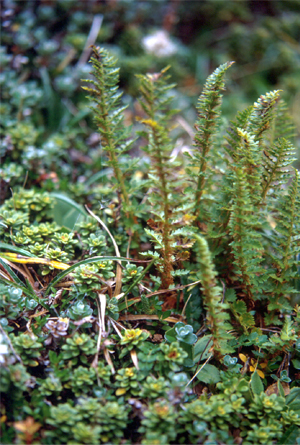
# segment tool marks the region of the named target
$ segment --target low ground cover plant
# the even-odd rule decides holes
[[[174,145],[175,115],[179,112],[172,107],[173,84],[169,84],[168,70],[139,76],[140,98],[137,106],[139,131],[133,137],[124,117],[126,108],[119,90],[117,61],[105,50],[94,47],[91,60],[93,77],[84,83],[100,138],[100,148],[92,154],[101,159],[99,171],[84,184],[69,196],[52,190],[34,168],[28,172],[30,186],[16,187],[0,208],[1,222],[0,289],[1,295],[2,381],[3,395],[1,405],[3,443],[84,444],[113,443],[128,444],[210,443],[276,444],[300,443],[300,337],[299,278],[300,226],[299,173],[294,168],[293,127],[278,90],[266,93],[229,123],[221,116],[222,95],[225,88],[224,78],[233,62],[224,63],[209,76],[198,101],[193,149],[180,154]],[[3,149],[8,160],[4,162],[4,170],[14,169],[23,149],[23,136],[13,139],[12,129]]]

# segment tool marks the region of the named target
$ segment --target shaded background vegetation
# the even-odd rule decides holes
[[[7,0],[2,2],[1,84],[2,88],[1,115],[1,129],[4,135],[1,146],[2,167],[1,200],[9,193],[9,187],[22,184],[28,170],[28,185],[41,185],[50,191],[54,189],[67,190],[74,197],[86,203],[86,193],[82,184],[86,179],[86,169],[95,173],[101,168],[101,154],[98,149],[99,139],[94,128],[84,93],[81,89],[81,79],[87,77],[90,70],[88,60],[90,53],[89,45],[94,43],[108,48],[119,58],[121,88],[126,92],[125,99],[129,104],[126,116],[129,124],[136,125],[134,117],[139,111],[133,99],[137,94],[136,73],[156,72],[170,63],[172,80],[178,84],[174,99],[174,107],[182,109],[184,121],[176,136],[191,145],[191,126],[195,119],[195,105],[205,80],[215,67],[229,59],[236,62],[230,74],[223,107],[225,115],[230,119],[236,111],[247,106],[268,90],[281,89],[296,125],[299,145],[300,113],[300,1],[187,1],[116,1],[77,1],[69,0],[13,1]],[[152,35],[152,41],[146,38]]]

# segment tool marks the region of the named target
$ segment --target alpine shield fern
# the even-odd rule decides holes
[[[174,145],[172,134],[174,111],[171,106],[173,85],[168,84],[167,68],[161,72],[138,76],[140,83],[140,102],[142,113],[137,119],[146,129],[138,133],[146,143],[142,148],[150,160],[147,180],[142,188],[144,194],[143,203],[147,200],[146,212],[138,216],[147,223],[146,233],[154,244],[154,252],[149,251],[145,254],[154,258],[160,279],[160,290],[166,290],[187,281],[185,277],[202,277],[197,303],[205,307],[208,327],[211,331],[214,349],[218,356],[230,349],[225,329],[224,319],[240,320],[244,333],[254,327],[255,319],[264,314],[266,324],[280,324],[281,314],[291,308],[291,297],[297,295],[296,287],[299,244],[299,184],[298,175],[291,166],[295,158],[293,145],[283,137],[292,137],[293,129],[279,91],[273,91],[259,97],[254,104],[238,114],[236,120],[230,123],[226,133],[220,124],[222,97],[225,87],[224,76],[234,62],[228,62],[217,68],[207,81],[197,104],[198,117],[195,126],[195,138],[192,152],[175,164],[170,158]],[[88,90],[95,99],[95,120],[102,137],[102,144],[114,173],[114,182],[124,213],[130,211],[132,220],[136,217],[134,207],[129,203],[133,199],[138,203],[138,197],[134,192],[129,196],[129,184],[118,157],[132,144],[122,119],[123,108],[119,106],[120,95],[117,91],[117,72],[114,61],[106,51],[94,49],[93,66],[96,80]],[[227,305],[217,280],[221,280],[227,291],[233,289],[235,297]],[[171,303],[170,292],[163,296],[166,308],[174,308],[175,292]],[[245,316],[245,310],[250,311],[249,316]],[[243,314],[237,314],[240,306]]]

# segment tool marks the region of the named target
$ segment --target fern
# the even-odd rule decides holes
[[[234,173],[235,185],[233,195],[233,203],[231,209],[231,214],[229,224],[229,232],[233,240],[230,244],[234,258],[235,270],[240,282],[243,283],[248,301],[253,300],[254,296],[260,292],[260,284],[259,275],[263,272],[260,265],[262,258],[262,247],[259,232],[256,230],[259,224],[253,212],[253,205],[250,196],[250,188],[247,179],[247,174],[244,169],[240,167],[235,169]]]
[[[280,99],[277,103],[276,108],[276,112],[274,116],[267,135],[267,144],[270,145],[282,138],[287,139],[285,140],[293,141],[295,134],[295,126],[290,115],[288,111],[287,106],[284,100]]]
[[[296,291],[295,281],[297,277],[299,246],[299,181],[297,173],[290,187],[286,190],[292,170],[291,165],[294,160],[293,146],[284,138],[292,136],[293,130],[283,102],[279,100],[279,91],[274,91],[261,96],[254,104],[238,114],[236,120],[231,123],[224,144],[225,121],[221,121],[220,107],[224,88],[224,76],[232,61],[220,66],[208,79],[197,103],[198,116],[193,154],[188,157],[187,165],[171,162],[173,143],[171,136],[173,114],[170,91],[174,85],[169,85],[167,69],[155,74],[140,75],[140,103],[143,113],[138,119],[145,129],[139,133],[148,142],[143,149],[151,160],[146,182],[151,192],[147,198],[149,216],[147,234],[153,243],[155,249],[144,254],[155,259],[161,282],[160,289],[168,289],[178,280],[185,280],[195,267],[187,262],[195,238],[197,242],[196,251],[199,259],[202,290],[208,323],[212,332],[216,354],[222,354],[226,349],[221,337],[227,335],[220,325],[229,318],[225,308],[230,307],[232,315],[247,334],[255,325],[255,309],[265,307],[270,313],[264,318],[267,323],[278,323],[277,316],[279,311],[290,310],[291,297]],[[145,198],[139,195],[141,188],[127,180],[125,172],[120,156],[131,144],[122,120],[123,109],[120,105],[120,95],[117,90],[117,72],[114,61],[105,50],[94,50],[92,61],[96,80],[91,82],[94,88],[86,88],[95,100],[95,119],[102,137],[102,145],[108,156],[117,184],[119,203],[123,202],[124,212],[133,211],[133,202],[137,207],[141,199],[146,202]],[[229,301],[230,306],[222,305],[220,290],[216,284],[216,269],[225,280],[229,289],[235,288],[237,294],[234,301]],[[165,298],[168,307],[175,307],[170,302],[175,294]],[[191,224],[196,224],[193,230],[186,230]]]
[[[152,182],[153,192],[151,198],[152,212],[156,220],[148,220],[148,224],[158,233],[147,231],[151,235],[162,255],[162,259],[159,265],[162,281],[162,288],[166,289],[173,284],[174,280],[172,275],[176,242],[174,241],[172,221],[178,213],[175,210],[181,200],[176,191],[174,184],[174,163],[170,163],[170,156],[172,149],[172,143],[169,134],[170,120],[174,112],[170,107],[171,96],[167,93],[175,85],[167,85],[167,81],[169,77],[166,73],[167,68],[157,74],[149,74],[145,76],[139,75],[141,98],[140,103],[145,113],[145,117],[138,120],[147,127],[147,132],[140,133],[148,140],[148,144],[143,150],[151,157],[152,164],[149,176]]]
[[[246,177],[246,181],[248,185],[249,191],[249,195],[251,202],[255,205],[260,200],[261,190],[261,177],[262,173],[261,168],[261,151],[258,142],[252,134],[239,128],[238,127],[237,132],[240,137],[240,143],[237,148],[237,151],[240,155],[240,159],[238,163],[244,170]]]
[[[269,129],[275,116],[275,107],[279,100],[280,90],[275,90],[259,97],[259,99],[254,104],[251,113],[248,118],[246,130],[252,133],[257,141],[261,144],[266,131]]]
[[[196,215],[199,215],[200,209],[200,203],[204,190],[205,185],[208,179],[207,168],[209,164],[214,165],[210,158],[210,152],[220,115],[219,109],[222,101],[222,95],[221,93],[224,89],[224,83],[223,79],[227,70],[234,62],[227,62],[215,70],[213,74],[210,75],[206,82],[202,93],[199,98],[197,106],[198,116],[195,126],[196,130],[195,141],[194,145],[196,149],[190,166],[193,167],[197,166],[198,171],[197,176],[197,184],[195,194],[195,209]]]
[[[275,241],[272,246],[272,251],[268,253],[272,262],[272,266],[269,270],[267,293],[270,302],[267,308],[271,311],[278,310],[291,310],[290,300],[292,296],[297,290],[294,285],[294,279],[299,279],[297,268],[299,262],[296,258],[300,251],[300,201],[299,194],[300,184],[299,173],[295,169],[295,177],[286,194],[281,200],[278,210],[278,218],[275,230],[277,237],[273,237]],[[269,320],[275,317],[273,313]]]
[[[298,337],[295,331],[293,324],[293,322],[290,317],[286,316],[282,327],[281,336],[280,334],[281,339],[285,342],[290,342],[291,345],[293,345],[295,341],[296,341]]]
[[[151,315],[153,313],[151,308],[150,306],[149,299],[143,294],[142,293],[140,297],[141,299],[142,309],[144,314]]]
[[[227,163],[229,172],[223,179],[218,201],[219,216],[224,220],[219,229],[219,238],[227,233],[232,237],[231,245],[234,258],[235,272],[240,283],[242,283],[249,303],[252,300],[263,296],[265,275],[262,268],[264,249],[269,249],[266,240],[263,236],[269,225],[266,222],[270,216],[270,208],[274,212],[275,199],[282,193],[281,185],[290,177],[290,165],[294,160],[292,146],[284,140],[280,140],[269,146],[271,136],[274,132],[275,112],[279,97],[279,92],[275,91],[262,96],[250,107],[238,114],[236,121],[232,122],[227,138],[228,144],[226,151],[232,160]],[[280,104],[280,115],[285,115],[285,108]],[[277,138],[278,134],[283,134],[280,129],[273,138]],[[224,202],[232,203],[224,207]],[[265,209],[262,205],[267,205]]]
[[[253,313],[248,311],[246,303],[242,300],[238,300],[235,292],[233,288],[226,290],[226,301],[229,305],[231,311],[235,319],[241,326],[245,334],[249,334],[249,332],[255,325],[255,319]]]
[[[238,133],[237,129],[242,129],[246,131],[247,123],[251,114],[253,110],[253,106],[249,106],[244,110],[238,113],[235,120],[231,122],[229,129],[227,130],[227,134],[225,138],[228,144],[225,147],[227,154],[235,161],[239,158],[238,147],[240,143],[240,137]]]
[[[281,162],[283,152],[279,152],[277,157],[274,152],[274,149],[270,148],[270,142],[271,128],[274,133],[275,112],[276,106],[279,100],[279,90],[261,96],[253,106],[249,107],[243,112],[238,114],[237,119],[232,125],[227,138],[229,145],[227,151],[233,159],[236,165],[244,165],[247,172],[247,181],[250,186],[250,192],[255,206],[261,203],[260,195],[264,201],[268,188],[274,178],[273,164],[271,168],[271,163]],[[263,184],[261,191],[261,178],[263,168],[269,172],[270,180],[266,176],[266,184]],[[282,169],[288,159],[286,158],[283,162],[275,166],[275,170]],[[284,109],[281,105],[281,112],[284,113]],[[269,156],[269,162],[265,159]],[[294,159],[289,159],[290,163]],[[271,151],[270,155],[267,154]]]
[[[82,88],[90,93],[90,99],[96,104],[91,106],[94,113],[94,119],[99,131],[101,135],[101,144],[103,149],[107,152],[108,158],[108,164],[113,170],[117,186],[119,205],[123,207],[125,212],[130,215],[133,221],[133,214],[125,178],[120,166],[120,156],[129,150],[133,142],[129,137],[129,133],[123,124],[125,106],[120,105],[122,94],[118,89],[119,72],[119,68],[116,68],[116,59],[111,56],[105,49],[100,49],[93,46],[93,55],[90,61],[93,67],[92,74],[95,80],[83,80],[93,85],[93,88],[89,87]]]
[[[217,273],[212,262],[211,255],[209,251],[208,245],[205,239],[199,235],[193,234],[197,242],[198,260],[200,268],[199,277],[201,281],[204,303],[205,308],[207,312],[206,318],[212,335],[213,347],[215,356],[219,357],[231,351],[230,347],[227,342],[233,337],[226,331],[232,330],[232,328],[229,322],[228,324],[229,316],[226,311],[228,305],[222,302],[222,290],[216,283],[216,279]]]
[[[265,202],[268,192],[276,195],[277,197],[277,190],[282,184],[286,184],[291,174],[291,168],[289,167],[296,159],[294,156],[295,150],[291,143],[284,139],[280,139],[276,144],[264,149],[263,167],[264,171],[263,174],[262,195],[261,199],[263,204]]]

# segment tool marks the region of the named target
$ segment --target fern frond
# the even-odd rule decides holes
[[[233,337],[226,331],[233,329],[232,328],[229,322],[229,314],[225,311],[229,308],[227,304],[222,302],[222,290],[216,283],[217,272],[215,270],[211,257],[207,242],[203,237],[193,233],[192,236],[197,240],[198,260],[200,268],[199,275],[201,280],[204,303],[207,313],[206,317],[208,322],[208,325],[212,335],[214,353],[217,358],[220,358],[220,356],[230,352],[230,348],[226,342]]]
[[[291,258],[300,251],[300,241],[299,237],[300,229],[300,198],[299,194],[300,186],[299,172],[295,169],[295,177],[289,189],[287,194],[282,201],[280,211],[279,209],[280,218],[276,227],[276,231],[280,233],[285,238],[282,242],[281,245],[284,250],[284,254],[282,258],[282,266],[285,271],[291,266]]]
[[[281,198],[278,210],[278,217],[275,231],[277,235],[275,238],[276,242],[272,247],[272,252],[269,252],[272,266],[269,271],[267,291],[268,299],[272,301],[267,308],[270,310],[291,310],[290,299],[293,294],[298,292],[294,284],[294,279],[299,278],[297,267],[299,264],[297,257],[300,252],[300,196],[299,198],[300,183],[299,172],[295,169],[295,176],[285,196]]]
[[[101,144],[103,149],[107,152],[109,160],[108,165],[112,167],[118,188],[119,201],[127,212],[130,210],[130,201],[123,173],[121,170],[119,162],[119,156],[123,153],[128,150],[133,142],[129,137],[129,131],[123,126],[124,113],[125,107],[120,105],[120,100],[123,94],[118,91],[119,68],[116,68],[116,59],[111,56],[105,49],[100,49],[93,46],[93,55],[90,61],[93,67],[92,74],[95,80],[84,79],[94,88],[86,87],[82,87],[90,94],[89,98],[96,104],[91,106],[94,113],[94,120],[101,135]]]
[[[255,326],[255,320],[253,315],[249,312],[248,312],[246,304],[243,300],[237,300],[235,296],[235,298],[233,301],[229,303],[230,309],[233,314],[235,318],[241,326],[242,327],[245,334],[248,334],[251,327]]]
[[[284,322],[280,336],[282,340],[286,342],[290,342],[292,345],[298,338],[298,336],[294,329],[295,327],[291,318],[286,316]]]
[[[174,185],[173,176],[174,165],[170,161],[170,155],[172,151],[172,143],[169,135],[170,119],[174,112],[170,108],[170,102],[172,98],[167,93],[175,85],[167,85],[168,75],[166,75],[167,68],[157,74],[139,75],[140,83],[140,92],[142,97],[140,103],[147,117],[138,120],[146,126],[147,131],[142,134],[148,139],[148,144],[143,150],[149,155],[152,161],[152,165],[149,177],[152,181],[153,185],[153,192],[151,200],[154,215],[161,214],[162,223],[161,232],[161,243],[163,247],[161,250],[162,258],[161,269],[162,267],[162,288],[167,289],[173,282],[173,277],[172,275],[174,258],[173,257],[174,250],[172,246],[171,227],[170,219],[175,205],[176,195]]]
[[[295,155],[295,149],[291,143],[284,139],[279,139],[279,141],[274,145],[264,149],[263,154],[263,173],[262,196],[261,200],[264,202],[268,193],[273,189],[273,194],[282,184],[286,184],[291,175],[292,169],[288,167],[296,160]]]
[[[280,94],[280,90],[276,90],[266,93],[265,95],[261,95],[258,100],[254,103],[252,111],[249,117],[247,125],[246,130],[252,133],[257,141],[261,142],[264,134],[270,127],[275,115],[274,114],[276,104],[279,100]]]
[[[237,128],[237,133],[240,138],[240,143],[237,148],[237,152],[239,155],[240,160],[239,163],[243,168],[246,175],[246,180],[248,184],[249,190],[249,196],[253,204],[257,203],[260,199],[261,191],[261,174],[262,176],[261,167],[261,155],[258,143],[255,139],[253,135],[243,129]]]
[[[263,271],[260,265],[262,258],[262,249],[260,235],[258,231],[259,223],[253,211],[253,205],[250,196],[250,191],[247,179],[247,174],[244,168],[240,167],[234,170],[233,201],[229,223],[229,232],[233,240],[230,244],[234,257],[235,271],[240,281],[244,285],[248,299],[253,300],[255,295],[260,292],[260,283],[259,276]]]
[[[148,315],[152,314],[152,311],[150,305],[149,299],[143,294],[142,293],[140,297],[141,299],[142,309],[143,313]]]
[[[240,137],[237,130],[240,129],[245,130],[247,126],[248,121],[253,109],[253,106],[249,106],[244,110],[238,113],[235,120],[230,122],[231,124],[227,132],[226,140],[228,144],[225,149],[229,156],[235,161],[237,156],[239,160],[239,158],[237,149],[240,143]]]
[[[295,134],[295,125],[290,115],[286,104],[284,100],[280,99],[277,104],[276,108],[276,112],[272,123],[270,127],[270,130],[267,135],[268,145],[270,145],[282,138],[287,139],[285,140],[293,141]]]
[[[222,92],[224,89],[224,76],[227,70],[234,62],[227,62],[215,70],[208,78],[204,86],[203,91],[200,96],[197,104],[198,118],[195,125],[196,130],[195,141],[194,145],[196,149],[193,161],[193,166],[197,165],[198,170],[197,177],[197,187],[195,193],[195,204],[196,214],[199,214],[199,205],[203,193],[206,180],[206,173],[207,165],[209,162],[209,155],[210,149],[213,143],[213,136],[216,132],[216,128],[220,115],[220,110],[219,110],[222,100]]]

